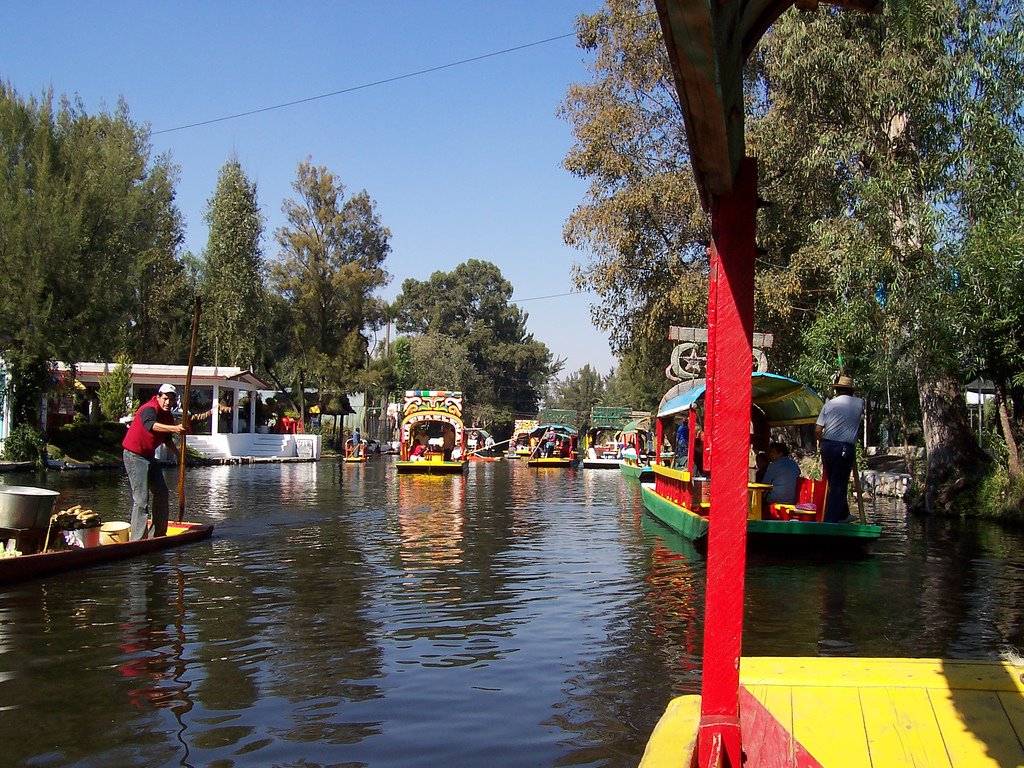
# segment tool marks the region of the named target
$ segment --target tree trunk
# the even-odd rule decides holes
[[[1005,387],[1001,381],[994,382],[999,422],[1008,451],[1008,472],[1012,484],[1021,476],[1021,464],[1016,440],[1007,403]]]
[[[917,368],[918,387],[927,457],[926,486],[924,497],[925,512],[948,512],[957,496],[971,489],[980,476],[979,469],[989,460],[974,440],[969,424],[963,387],[958,380],[937,370],[930,370],[926,362],[920,361]]]

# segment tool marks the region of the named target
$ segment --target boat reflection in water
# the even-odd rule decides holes
[[[462,544],[464,531],[466,478],[462,476],[413,475],[397,477],[398,496],[397,515],[401,540],[401,556],[403,564],[409,572],[435,568],[439,565],[459,564],[463,558]]]

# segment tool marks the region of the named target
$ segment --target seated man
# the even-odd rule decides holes
[[[800,469],[796,462],[789,456],[789,449],[784,443],[778,442],[769,443],[768,454],[770,462],[764,474],[763,483],[772,485],[772,489],[767,494],[766,499],[767,503],[788,504],[796,504],[796,488],[800,473]]]

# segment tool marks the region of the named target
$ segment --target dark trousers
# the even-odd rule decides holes
[[[848,486],[855,457],[855,448],[852,444],[826,440],[822,440],[821,454],[824,473],[828,481],[828,488],[825,505],[824,522],[840,522],[850,515],[848,500]]]

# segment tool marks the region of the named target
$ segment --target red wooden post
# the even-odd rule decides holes
[[[707,409],[712,461],[711,510],[709,533],[701,717],[698,736],[698,765],[711,766],[718,755],[723,759],[722,766],[742,767],[739,715],[739,668],[741,653],[748,498],[749,428],[752,392],[751,388],[757,168],[754,158],[743,159],[732,192],[712,200],[712,254],[709,293]]]

